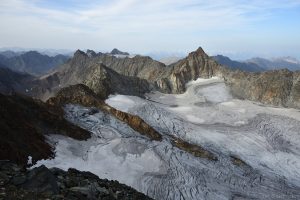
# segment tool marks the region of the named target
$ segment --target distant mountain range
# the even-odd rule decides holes
[[[221,55],[219,55],[210,57],[220,64],[228,67],[232,69],[238,69],[243,71],[256,72],[265,71],[265,69],[259,65],[255,63],[240,62],[232,60],[228,57]]]
[[[52,56],[44,55],[36,51],[21,52],[7,51],[2,51],[4,52],[0,52],[0,64],[14,71],[19,72],[23,72],[28,73],[34,75],[39,75],[44,74],[54,68],[66,62],[69,58],[69,57],[64,55],[58,54],[60,55]]]
[[[232,60],[228,57],[222,55],[219,55],[210,57],[220,64],[228,67],[232,69],[238,69],[243,71],[256,72],[266,71],[270,70],[285,69],[285,68],[291,70],[291,71],[295,71],[300,70],[300,61],[294,58],[290,57],[286,57],[270,59],[260,58],[258,57],[246,60],[247,61],[236,61]]]
[[[295,71],[300,70],[300,61],[297,60],[297,59],[290,57],[286,57],[270,59],[266,59],[257,57],[258,58],[253,58],[246,61],[248,63],[256,64],[260,66],[266,70],[282,69],[286,68],[292,71]]]

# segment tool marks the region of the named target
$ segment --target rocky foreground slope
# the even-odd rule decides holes
[[[44,166],[37,167],[29,171],[19,166],[7,161],[0,161],[0,199],[22,199],[26,200],[41,199],[69,200],[86,199],[119,200],[119,199],[126,200],[145,200],[152,199],[127,186],[116,181],[110,181],[106,179],[99,179],[99,177],[89,172],[81,172],[72,168],[67,171],[65,171],[55,168],[49,169]]]

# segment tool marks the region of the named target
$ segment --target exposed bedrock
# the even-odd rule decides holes
[[[259,73],[253,73],[238,71],[223,70],[223,74],[222,75],[224,79],[226,84],[230,87],[232,94],[239,98],[246,99],[272,105],[278,106],[282,106],[300,108],[300,72],[292,72],[285,69],[283,70],[270,71]]]

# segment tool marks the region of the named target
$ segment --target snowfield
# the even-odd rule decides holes
[[[110,96],[105,102],[122,111],[140,116],[144,120],[164,136],[161,142],[151,140],[139,134],[122,122],[94,108],[87,108],[76,105],[67,105],[65,109],[68,120],[92,132],[92,138],[86,141],[78,141],[62,136],[53,135],[48,138],[50,143],[54,143],[56,150],[56,157],[52,159],[39,161],[36,166],[44,164],[49,167],[58,167],[66,170],[71,167],[86,171],[90,171],[102,178],[114,179],[131,186],[155,199],[291,199],[300,199],[300,110],[269,107],[253,102],[234,99],[222,80],[215,77],[210,79],[198,79],[187,84],[187,91],[183,94],[164,94],[157,92],[148,94],[146,99],[133,96],[115,95]],[[177,137],[203,148],[217,156],[218,160],[197,157],[174,146],[171,141],[172,136]]]

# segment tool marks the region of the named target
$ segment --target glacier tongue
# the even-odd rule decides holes
[[[186,93],[178,95],[155,93],[148,94],[148,100],[133,96],[113,95],[105,102],[112,106],[123,111],[138,115],[164,136],[162,142],[152,141],[136,132],[122,122],[94,108],[86,108],[76,105],[66,105],[65,110],[67,119],[92,132],[94,136],[87,141],[78,141],[62,136],[53,135],[48,138],[56,146],[56,157],[51,160],[40,160],[37,165],[44,164],[49,167],[58,167],[66,170],[71,167],[86,171],[90,171],[102,178],[114,179],[129,185],[157,199],[300,199],[300,148],[300,114],[298,110],[268,107],[256,104],[252,102],[238,100],[233,98],[223,82],[217,78],[211,79],[201,79],[188,83]],[[197,157],[174,146],[171,141],[174,136],[189,142],[200,146],[216,155],[218,160]]]

